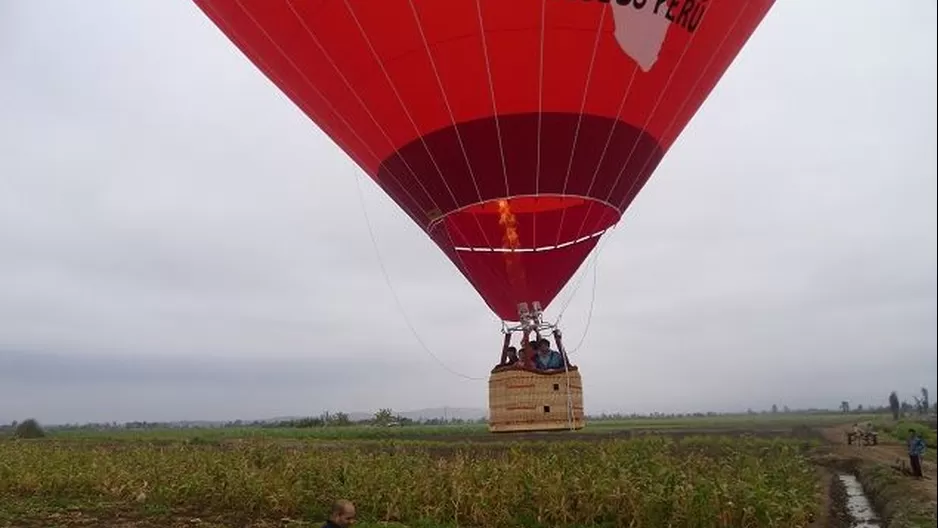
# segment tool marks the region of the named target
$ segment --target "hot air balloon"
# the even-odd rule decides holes
[[[507,333],[554,331],[542,313],[598,243],[601,236],[617,222],[769,10],[775,0],[193,0],[221,31],[278,87],[327,134],[432,238],[500,319],[514,323]],[[564,361],[565,369],[550,374],[517,367],[496,367],[490,377],[490,428],[493,432],[583,427],[582,382],[577,368]]]

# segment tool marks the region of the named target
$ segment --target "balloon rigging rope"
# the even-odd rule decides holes
[[[409,0],[410,7],[430,65],[435,77],[437,86],[448,114],[465,162],[468,173],[473,183],[480,204],[485,202],[480,189],[466,148],[448,96],[444,86],[419,15],[413,0]],[[493,247],[478,217],[474,217],[476,225],[486,246]],[[457,235],[464,240],[468,240],[462,232],[454,224],[453,228],[457,231]],[[465,268],[465,264],[458,250],[455,254],[460,263],[461,267]],[[452,239],[452,235],[447,230],[446,233],[453,247],[457,245]],[[440,208],[428,193],[428,196],[433,203],[435,208]],[[380,64],[381,58],[376,53],[375,58]],[[406,113],[403,100],[399,100]],[[505,166],[504,157],[502,156],[503,171]],[[428,156],[430,155],[429,148],[427,147]],[[442,172],[439,177],[443,178]],[[442,182],[446,183],[445,178]],[[488,265],[490,269],[493,267]],[[493,109],[495,109],[494,102]]]
[[[594,305],[597,276],[596,271],[599,256],[607,244],[611,234],[606,233],[592,261],[594,275],[593,280],[593,290],[586,324],[583,336],[578,344],[571,352],[575,352],[579,349],[586,337],[590,326]],[[663,98],[694,39],[693,34],[688,40],[683,49],[677,63],[668,78],[663,89],[646,119],[641,130],[645,130],[652,120]],[[637,138],[627,159],[620,170],[605,200],[610,200],[613,189],[617,186],[625,171],[638,144]],[[732,32],[742,18],[745,9],[740,9],[731,25],[726,31],[717,49],[721,50]],[[561,309],[557,319],[558,324],[583,282],[585,274],[580,277],[573,291]],[[711,66],[718,54],[714,53],[702,69],[700,75],[693,84],[691,90],[697,87],[706,72]],[[620,105],[619,114],[629,94],[635,74],[633,69],[633,77],[629,82]],[[618,119],[614,124],[606,143],[601,156],[604,157],[614,130],[618,123]],[[677,122],[678,111],[672,118],[666,128],[666,132],[670,132]],[[650,154],[637,173],[642,174],[652,159]],[[639,181],[637,177],[632,183],[625,195],[626,199]],[[692,98],[688,93],[680,107],[681,112]],[[585,217],[577,235],[582,235],[586,221]],[[598,164],[593,176],[593,182],[598,174]],[[590,210],[594,203],[590,203]],[[610,229],[615,228],[615,223]]]
[[[499,147],[499,151],[506,192],[506,197],[510,197],[511,193],[505,155],[502,131],[500,124],[495,87],[492,73],[490,57],[488,51],[487,38],[482,11],[481,0],[476,0],[476,9],[478,17],[483,58],[485,62],[489,92],[491,100],[493,115]]]
[[[413,169],[397,150],[389,134],[376,118],[369,107],[335,62],[327,50],[321,43],[312,29],[288,1],[287,5],[314,44],[321,52],[337,75],[341,79],[349,93],[353,95],[371,121],[384,138],[406,170],[424,193],[434,208],[440,209],[439,205],[417,176]],[[355,137],[359,141],[364,145],[369,154],[378,159],[377,155],[360,136],[352,125],[318,88],[286,54],[269,33],[259,24],[246,7],[239,3],[239,6],[255,25],[270,41],[304,81],[308,88],[318,95]],[[346,2],[346,6],[378,63],[387,76],[386,69],[380,59],[375,53],[350,4]],[[389,170],[389,174],[411,201],[418,202],[401,182],[397,174]],[[397,96],[403,110],[409,118],[410,114],[390,80],[388,79]],[[424,142],[425,148],[435,167],[436,163]],[[458,227],[453,226],[461,238],[467,238],[460,231]],[[452,197],[453,194],[444,178],[443,182]],[[364,166],[358,159],[359,165]]]
[[[454,113],[445,89],[424,29],[415,4],[415,0],[409,0],[410,7],[428,59],[435,78],[441,96],[461,150],[465,164],[480,203],[485,201],[482,195],[474,172],[459,128],[457,125]],[[481,231],[487,245],[489,245],[486,234],[483,230]],[[480,231],[482,225],[479,223]]]
[[[358,171],[355,171],[356,189],[369,236],[382,274],[394,300],[400,314],[415,339],[426,353],[437,362],[440,366],[451,374],[464,379],[474,381],[482,381],[486,378],[469,376],[452,369],[435,354],[431,350],[426,344],[412,323],[393,285],[388,272],[384,263],[368,213],[361,187],[361,177]]]
[[[562,189],[561,195],[566,195],[578,143],[578,140],[586,106],[590,84],[597,55],[599,49],[605,21],[606,17],[607,9],[600,9],[600,14],[589,64],[584,82],[584,87],[577,119],[577,123],[573,134],[571,151],[568,161]],[[560,245],[567,208],[561,210],[560,220],[554,245]],[[574,240],[579,239],[577,235]],[[611,5],[608,9],[612,9]]]
[[[679,107],[679,111],[674,114],[662,135],[669,133],[676,124],[686,105],[691,101],[694,90],[701,81],[734,30],[742,18],[749,3],[738,10],[731,26],[727,29],[719,43],[716,51],[712,54]],[[646,131],[666,94],[697,34],[695,31],[688,39],[673,69],[670,73],[644,123],[641,127],[642,131]],[[641,136],[637,136],[630,151],[604,201],[608,202],[631,161],[639,143]],[[623,205],[627,200],[641,180],[640,176],[653,160],[653,153],[648,155],[623,197]],[[634,79],[637,68],[633,71],[633,77],[620,104],[619,115],[622,110]],[[614,123],[600,158],[604,157],[613,133],[619,120]],[[581,235],[594,202],[591,202],[578,231]],[[597,166],[593,176],[594,183],[600,167],[601,163]],[[710,11],[705,11],[703,17]],[[592,189],[592,181],[589,188]]]
[[[593,270],[593,276],[591,297],[588,312],[587,319],[582,336],[576,346],[568,352],[568,355],[575,353],[578,351],[584,342],[589,332],[594,309],[597,285],[598,265],[598,260],[594,261]]]
[[[360,183],[356,181],[356,189],[359,194],[359,196],[369,232],[379,263],[382,273],[400,312],[406,323],[417,341],[424,350],[445,369],[453,374],[466,379],[477,380],[482,380],[482,378],[471,377],[455,371],[449,367],[437,356],[431,351],[420,336],[411,322],[394,288],[383,262],[373,231],[365,206],[363,198],[361,194]],[[541,114],[543,113],[542,103],[543,105],[543,61],[544,57],[543,42],[545,30],[545,22],[544,17],[546,9],[546,2],[542,6],[540,35],[541,43],[539,62],[539,82],[538,93],[539,105],[538,112],[539,116],[538,136],[540,136]],[[598,257],[605,245],[604,242],[603,247],[599,248],[593,261],[593,290],[591,296],[591,300],[584,333],[577,346],[573,350],[574,352],[578,350],[584,341],[587,335],[589,330],[593,312],[595,300],[595,294],[597,279],[597,273],[596,268],[598,260]],[[483,40],[483,52],[489,76],[489,88],[491,99],[492,97],[493,111],[496,116],[496,125],[498,125],[497,120],[497,109],[493,83],[492,83],[487,46]],[[369,46],[375,58],[384,71],[384,68],[380,58],[375,52],[363,28],[359,23],[355,14],[347,0],[346,1],[346,5],[349,9],[352,16],[356,18],[356,23],[359,27],[359,29]],[[686,44],[678,60],[678,63],[675,67],[675,71],[672,71],[665,86],[665,92],[670,85],[670,84],[686,53],[694,39],[693,34]],[[629,154],[628,158],[617,176],[615,184],[610,189],[610,194],[617,185],[623,174],[637,147],[638,140],[637,138]],[[557,322],[559,323],[564,313],[577,293],[585,277],[585,273],[580,279],[574,290],[562,309],[558,317]],[[399,94],[397,92],[387,72],[385,70],[385,75],[394,90],[399,102],[412,124],[416,127],[412,118]],[[646,119],[645,126],[642,127],[643,131],[653,118],[664,94],[660,94],[658,99]],[[629,94],[634,80],[635,70],[633,70],[633,77],[628,84],[620,104],[620,109],[617,115],[621,113],[621,106],[624,105]],[[479,13],[480,33],[481,31],[484,40],[485,37],[485,30],[481,15],[481,5],[477,2],[477,9]],[[504,152],[502,150],[500,129],[499,132],[499,136],[501,160],[503,165],[503,173],[505,170]],[[584,88],[584,102],[589,88],[589,74],[588,72]],[[724,42],[729,32],[733,29],[741,17],[742,13],[741,12],[737,14],[737,18],[734,23],[728,31],[726,36],[724,36]],[[603,150],[603,156],[608,146],[613,132],[618,121],[617,121],[610,132],[610,136],[607,140],[606,144]],[[538,166],[536,177],[536,186],[539,187],[540,166]],[[574,147],[571,153],[571,159],[575,155],[576,143],[574,138]],[[598,30],[600,33],[603,26],[602,23],[603,18],[601,18]],[[591,189],[597,175],[594,173],[590,186]],[[431,160],[436,165],[435,160],[432,160],[432,155],[426,145],[423,146],[427,149],[429,155],[431,155]],[[586,218],[584,218],[584,221],[579,230],[581,233],[585,225]],[[592,61],[595,60],[595,49],[594,51],[594,55],[591,59],[590,71],[592,68]],[[420,21],[415,11],[415,18],[419,27]],[[444,182],[452,197],[452,191],[446,183],[444,178]],[[538,139],[538,148],[540,151],[540,137]],[[432,61],[432,55],[428,50],[428,54]],[[590,203],[589,209],[591,210],[594,204]],[[540,165],[540,154],[538,157],[538,165]],[[638,181],[634,181],[632,185],[633,187]],[[359,102],[364,105],[364,102],[360,100]],[[597,165],[597,173],[599,167]],[[439,173],[439,169],[437,166],[437,170]],[[608,235],[604,238],[608,239]],[[604,10],[603,15],[604,17],[605,12]],[[582,111],[580,117],[582,118]],[[625,194],[628,195],[629,191]],[[721,42],[721,48],[723,43]],[[444,97],[446,97],[444,91]],[[672,125],[674,120],[672,119]],[[644,171],[644,165],[642,169]],[[668,127],[670,130],[671,126]],[[707,65],[709,68],[709,63]],[[466,154],[464,150],[464,155]],[[646,160],[646,165],[648,164]]]
[[[608,229],[606,234],[602,238],[592,255],[588,258],[586,266],[583,271],[576,280],[574,288],[564,301],[556,318],[556,324],[559,325],[564,315],[583,284],[589,269],[592,265],[595,273],[595,268],[598,264],[599,257],[607,246],[617,224],[615,224]],[[596,279],[594,274],[593,288],[596,289]],[[595,290],[592,295],[595,297]]]
[[[434,168],[452,200],[458,202],[456,195],[447,181],[431,150],[406,104],[389,73],[380,55],[377,51],[355,12],[349,0],[344,0],[347,10],[358,28],[363,39],[371,52],[374,59],[382,71],[387,82],[395,96],[402,110],[412,126]],[[451,112],[452,121],[462,148],[470,175],[474,178],[470,164],[456,126],[455,119]],[[486,244],[491,245],[483,228],[480,221],[476,217],[476,223]],[[423,29],[415,7],[413,11],[418,28],[423,34]],[[427,53],[436,72],[435,64],[432,59],[432,55],[427,44]],[[494,106],[494,94],[493,96],[493,110],[496,116],[496,126],[498,126],[497,111]],[[501,132],[498,128],[500,145],[501,147]],[[505,164],[503,154],[502,156],[503,171]],[[443,98],[448,100],[443,90]],[[440,86],[442,91],[442,80]],[[505,175],[507,183],[507,172]]]
[[[606,244],[604,243],[597,251],[587,266],[592,266],[592,288],[586,322],[583,334],[576,346],[566,353],[569,355],[576,352],[580,349],[588,334],[593,316],[596,294],[598,279],[598,263],[599,257]],[[579,278],[574,289],[565,302],[557,318],[555,325],[559,326],[565,312],[578,292],[584,281],[586,274],[585,272]]]
[[[471,376],[457,371],[449,366],[432,351],[416,329],[406,311],[394,287],[384,262],[370,218],[361,188],[361,174],[355,170],[355,187],[366,226],[382,275],[402,318],[413,336],[425,353],[431,357],[437,364],[452,375],[471,381],[484,381],[486,378]],[[594,309],[598,277],[598,258],[607,243],[603,243],[592,260],[592,277],[591,298],[583,334],[575,347],[566,354],[572,354],[578,351],[584,342],[589,332]],[[581,277],[557,318],[558,325],[564,313],[582,285],[585,274]]]
[[[364,27],[361,23],[349,0],[343,0],[348,12],[359,31],[360,35],[367,46],[373,58],[379,67],[388,85],[413,129],[416,136],[424,148],[432,165],[451,198],[455,202],[459,201],[443,174],[441,169],[427,143],[425,138],[415,120],[411,111],[407,106],[387,68]]]
[[[678,60],[677,64],[668,77],[663,88],[660,92],[641,130],[646,130],[660,105],[666,97],[669,88],[678,71],[680,66],[697,34],[693,32],[688,40]],[[696,87],[713,61],[727,41],[746,11],[746,5],[738,10],[732,23],[725,32],[717,47],[717,52],[713,53],[693,85],[691,90],[685,98],[681,106],[682,111],[690,99],[690,95]],[[639,141],[636,139],[625,163],[620,170],[614,185],[618,185],[624,173],[636,150]],[[638,184],[640,178],[634,178],[624,196],[629,197]],[[666,131],[670,132],[680,112],[677,112],[670,121]],[[638,174],[645,170],[651,159],[649,155]],[[612,193],[611,189],[605,200],[610,200]],[[707,11],[705,11],[701,22],[706,19]]]
[[[647,129],[690,47],[694,40],[695,33],[689,38],[684,47],[673,70],[669,76],[662,91],[659,95],[642,128],[643,131]],[[570,353],[578,351],[585,339],[589,330],[594,307],[597,278],[597,269],[599,255],[605,247],[610,236],[606,234],[592,261],[593,269],[593,288],[587,320],[582,338]],[[627,168],[637,147],[640,138],[636,138],[628,157],[617,175],[615,182],[611,187],[605,201],[608,202]],[[557,319],[558,325],[583,282],[585,274],[580,277],[573,291],[561,309]],[[730,28],[728,28],[719,44],[718,49],[722,49],[730,34],[741,19],[745,9],[740,9]],[[620,114],[631,90],[637,68],[636,67],[623,95],[617,116]],[[600,158],[604,158],[615,128],[618,123],[618,118],[612,127]],[[694,82],[693,87],[697,86],[706,71],[712,63],[716,54],[714,54],[701,71],[700,77]],[[589,208],[579,229],[577,239],[582,233],[587,219],[594,203],[590,202]],[[626,200],[640,179],[636,176],[625,195]],[[637,174],[642,174],[653,157],[649,155]],[[601,161],[597,166],[592,178],[589,188],[592,189],[600,167]],[[667,127],[669,132],[676,123],[678,113],[672,118]],[[690,93],[681,105],[681,111],[685,107],[690,99]],[[589,84],[589,74],[588,74],[584,90],[588,90]],[[576,140],[574,136],[574,145],[571,157],[575,154]],[[600,29],[602,26],[602,19],[600,19]]]
[[[345,85],[346,89],[353,95],[371,121],[395,152],[397,157],[401,162],[406,170],[414,179],[420,188],[424,193],[434,208],[441,209],[434,198],[423,185],[413,169],[394,147],[392,140],[385,129],[375,117],[371,110],[352,84],[348,80],[339,68],[329,53],[320,42],[315,33],[290,3],[286,3],[301,26],[302,26],[312,42],[320,50],[335,72]],[[342,114],[316,86],[290,58],[283,50],[274,38],[263,26],[261,26],[247,8],[239,3],[239,7],[260,32],[271,42],[280,54],[300,76],[303,80],[306,86],[320,97],[326,105],[338,118],[356,139],[363,144],[367,152],[373,157],[378,158],[377,154],[368,145],[360,136],[352,125]],[[350,3],[345,2],[346,7],[358,26],[360,32],[371,50],[374,57],[384,72],[387,79],[395,93],[402,108],[409,118],[411,115],[388,75],[380,57],[376,53],[368,38],[367,34],[359,22]],[[389,169],[388,172],[392,179],[397,182],[400,188],[411,201],[417,202],[416,198],[408,191],[406,186],[400,184],[401,180],[395,172]],[[394,295],[399,308],[402,306],[390,282],[381,260],[380,252],[377,247],[376,241],[372,240],[375,245],[375,249],[382,267],[386,280]],[[467,154],[460,138],[460,145],[463,151],[467,166],[471,173],[472,169],[469,163]],[[487,236],[480,224],[477,217],[476,222],[488,246],[492,245],[488,241]],[[467,239],[458,226],[454,225],[452,227],[460,238]],[[420,341],[423,348],[440,363],[440,360],[432,354],[416,333],[415,336]],[[358,157],[351,153],[350,156],[361,166],[366,165]],[[423,29],[416,11],[414,11],[414,16],[419,28],[423,33]],[[436,67],[427,44],[427,53],[436,73]],[[413,333],[415,329],[406,316],[406,312],[401,311]],[[423,143],[428,155],[436,166],[428,147]],[[444,178],[443,183],[447,188],[451,196],[453,196],[452,191]],[[472,379],[483,379],[481,378],[474,378],[455,373],[461,377]],[[458,252],[456,253],[457,258],[462,262],[462,258]],[[447,101],[447,107],[449,104],[444,90],[442,94]],[[440,80],[439,86],[442,92],[442,84]],[[321,119],[314,119],[321,124]],[[459,136],[458,126],[455,130]],[[456,126],[455,119],[453,119],[453,125]],[[308,108],[305,108],[306,111],[312,111]],[[452,370],[447,367],[443,366],[448,370]],[[441,172],[439,177],[443,178]],[[361,206],[365,207],[363,201]],[[410,120],[413,125],[413,118]],[[419,136],[419,131],[415,129]],[[451,235],[447,231],[447,235]]]
[[[432,352],[420,336],[411,322],[394,288],[385,266],[371,225],[358,179],[360,175],[356,174],[356,187],[370,237],[383,275],[400,313],[411,332],[425,352],[429,355],[446,370],[452,374],[470,380],[481,380],[485,379],[465,375],[450,368],[437,356]],[[546,29],[546,0],[543,0],[540,21],[540,28],[538,102],[538,116],[537,167],[535,179],[535,187],[538,195],[541,164],[541,130],[543,114],[543,96],[544,44]],[[375,118],[371,111],[354,88],[343,75],[326,50],[320,43],[311,29],[293,8],[291,4],[287,3],[291,10],[300,22],[314,43],[321,51],[349,90],[362,106],[368,116],[388,142],[392,143],[389,135]],[[274,39],[257,22],[244,6],[239,5],[249,18],[287,60],[292,67],[300,73],[307,86],[320,95],[328,107],[333,110],[342,122],[357,139],[362,140],[351,125],[331,104],[325,96],[310,81],[286,55]],[[404,112],[416,131],[420,135],[413,118],[393,83],[380,57],[376,52],[364,28],[360,23],[349,1],[345,0],[345,4],[365,41],[382,70]],[[577,351],[585,339],[589,330],[594,307],[597,284],[597,268],[598,258],[604,247],[609,235],[607,234],[603,239],[602,247],[598,248],[592,262],[593,268],[593,282],[591,298],[587,321],[582,338],[573,351]],[[479,18],[480,30],[483,41],[483,52],[486,63],[491,98],[497,127],[498,123],[497,100],[495,96],[493,83],[481,10],[481,2],[476,1]],[[652,120],[684,57],[693,41],[695,35],[691,35],[684,47],[676,65],[648,116],[641,130],[645,130]],[[610,197],[622,177],[637,148],[639,138],[636,138],[628,157],[619,172],[614,183],[610,188]],[[558,325],[564,313],[580,287],[585,277],[585,272],[580,278],[571,295],[561,310],[557,320]],[[446,95],[424,34],[423,40],[441,91],[445,100]],[[632,77],[629,82],[623,95],[617,117],[621,114],[631,89],[637,69],[633,69]],[[718,50],[722,48],[728,37],[742,17],[744,9],[740,9],[732,25],[727,31],[719,45]],[[448,191],[452,198],[453,193],[439,169],[428,146],[424,143],[425,149]],[[498,134],[503,173],[506,177],[506,189],[508,185],[504,154],[500,128]],[[600,160],[604,158],[615,128],[619,120],[617,119],[612,128],[601,155]],[[583,221],[578,231],[581,235],[594,204],[592,200]],[[405,160],[400,158],[407,170],[420,185],[420,180]],[[418,15],[411,1],[411,6],[418,26],[423,34],[423,29]],[[600,161],[592,177],[589,188],[593,188],[601,163]],[[667,131],[671,130],[677,122],[678,112],[671,120],[667,127]],[[421,183],[421,188],[436,208],[436,202],[427,190]],[[653,156],[649,155],[638,174],[642,173],[652,160]],[[715,59],[715,53],[701,71],[701,77]],[[590,85],[588,72],[584,88],[584,102]],[[464,147],[461,140],[460,145],[470,171],[472,170]],[[640,179],[636,178],[625,195],[626,199]],[[602,21],[605,14],[604,10],[597,30],[601,33],[603,26]],[[574,138],[574,145],[571,151],[571,162],[576,150],[576,138]],[[680,108],[683,109],[691,98],[689,93]],[[446,102],[451,119],[455,122],[448,100]],[[699,77],[692,86],[692,90],[701,81]],[[362,141],[369,153],[374,155],[373,151]],[[404,187],[404,192],[413,200],[409,192]],[[595,48],[594,55],[591,59],[590,72],[595,55]],[[484,237],[487,235],[478,225]],[[580,119],[583,112],[581,104]],[[394,179],[400,181],[393,174]]]

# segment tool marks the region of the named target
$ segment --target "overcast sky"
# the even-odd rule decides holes
[[[180,0],[3,0],[0,4],[0,423],[33,415],[44,422],[100,420],[227,419],[318,413],[323,410],[366,411],[389,405],[398,410],[441,406],[486,407],[487,376],[500,348],[499,322],[441,251],[189,2]],[[593,314],[583,346],[572,355],[584,373],[586,410],[635,412],[816,406],[883,403],[892,389],[908,400],[922,385],[936,395],[936,97],[936,2],[929,0],[900,2],[780,0],[653,176],[599,254]],[[593,292],[591,271],[582,269],[548,312],[555,315],[581,276],[585,277],[562,321],[570,348],[584,335]],[[356,189],[358,183],[394,288],[423,342],[452,370],[483,381],[460,378],[441,367],[411,334],[380,271]]]

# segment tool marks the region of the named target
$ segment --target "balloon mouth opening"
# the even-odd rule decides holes
[[[442,230],[446,232],[454,250],[461,252],[472,251],[510,253],[550,251],[585,242],[600,236],[620,219],[619,209],[606,202],[591,197],[562,195],[531,195],[493,199],[468,205],[440,216],[427,228],[431,236]]]

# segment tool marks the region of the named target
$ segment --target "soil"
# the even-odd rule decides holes
[[[903,467],[909,467],[906,445],[880,437],[878,446],[846,445],[846,434],[853,426],[845,425],[822,429],[821,434],[830,444],[831,453],[839,457],[865,460],[888,466],[901,471]],[[934,463],[922,460],[924,479],[916,479],[910,476],[910,487],[932,503],[933,509],[938,503],[938,469]]]

